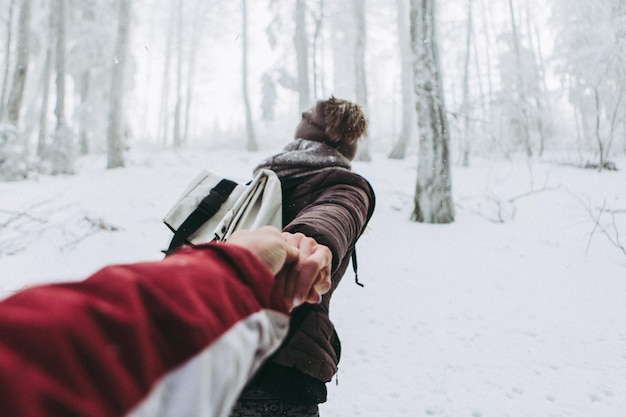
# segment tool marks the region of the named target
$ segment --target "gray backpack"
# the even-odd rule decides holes
[[[266,225],[270,225],[282,230],[282,193],[280,181],[273,171],[261,168],[255,175],[252,180],[245,184],[240,184],[208,171],[203,171],[191,182],[178,200],[164,218],[164,222],[174,234],[167,250],[168,255],[183,244],[197,244],[212,241],[225,241],[238,229],[253,230]]]

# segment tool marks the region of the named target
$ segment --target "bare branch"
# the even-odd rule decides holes
[[[75,248],[79,244],[88,238],[102,231],[107,231],[111,232],[120,230],[118,227],[106,222],[105,220],[98,218],[94,218],[87,215],[83,217],[82,222],[87,225],[87,230],[75,238],[65,244],[61,249],[65,250]]]
[[[594,226],[591,232],[588,243],[587,248],[585,253],[588,253],[593,236],[598,229],[600,230],[611,244],[613,246],[622,252],[623,255],[626,256],[626,247],[620,241],[619,229],[616,220],[616,214],[620,214],[626,212],[626,210],[618,209],[620,210],[611,210],[606,208],[606,201],[605,199],[602,206],[598,211],[597,217],[594,213],[594,211],[591,206],[587,204],[579,197],[570,191],[568,190],[569,194],[580,202],[594,222]],[[612,234],[601,222],[601,218],[606,213],[611,215]]]
[[[593,229],[590,234],[585,253],[587,255],[591,244],[591,242],[596,230],[600,227],[600,219],[605,209],[606,205],[606,201],[605,199],[603,206],[599,212],[597,218],[594,219],[593,213],[589,207],[587,207],[587,210],[590,215],[594,220],[595,224]]]
[[[496,223],[505,223],[513,219],[517,213],[517,209],[514,203],[519,200],[548,191],[552,191],[560,189],[560,186],[550,187],[549,188],[546,183],[541,189],[533,189],[509,198],[501,198],[497,196],[489,195],[481,197],[460,199],[460,201],[469,200],[479,201],[477,204],[478,208],[472,208],[468,206],[465,206],[457,201],[456,205],[460,208],[480,216],[489,221]],[[486,214],[481,208],[481,200],[484,200],[488,202],[490,207],[493,214]]]
[[[54,240],[56,246],[62,249],[73,248],[86,239],[101,231],[112,232],[120,230],[117,226],[111,224],[103,219],[88,215],[77,213],[76,204],[71,203],[55,206],[53,200],[43,200],[16,210],[0,209],[0,257],[16,254],[24,250],[30,245],[37,241],[45,238]],[[60,236],[61,242],[57,242]]]

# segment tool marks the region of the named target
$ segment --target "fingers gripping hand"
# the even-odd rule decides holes
[[[285,232],[282,233],[273,227],[266,226],[253,231],[240,230],[234,233],[227,243],[245,247],[261,260],[276,277],[275,286],[282,296],[289,310],[305,302],[316,303],[321,302],[321,296],[331,289],[331,271],[332,253],[327,247],[319,244],[313,239],[299,233],[294,234]]]
[[[317,303],[321,301],[321,296],[331,289],[331,271],[332,253],[327,247],[319,244],[312,238],[307,237],[300,233],[293,234],[284,232],[283,236],[288,243],[299,249],[299,255],[297,261],[284,267],[277,276],[277,283],[282,289],[284,298],[290,308],[296,307],[304,302]]]
[[[277,228],[266,226],[253,231],[240,230],[234,233],[228,241],[229,244],[234,244],[245,247],[261,260],[271,271],[275,275],[283,268],[285,264],[290,264],[296,262],[299,258],[299,251],[297,247],[289,243]]]

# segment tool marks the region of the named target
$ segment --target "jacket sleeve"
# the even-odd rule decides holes
[[[209,364],[229,364],[221,369],[209,366],[200,370],[206,374],[198,376],[212,382],[212,391],[205,394],[204,412],[213,416],[226,416],[247,379],[284,338],[289,320],[282,300],[273,289],[273,277],[270,271],[245,249],[222,244],[210,244],[196,249],[184,248],[162,261],[106,267],[83,282],[47,285],[24,290],[0,302],[0,409],[5,416],[122,416],[146,402],[152,390],[185,367],[184,365],[204,355],[210,355]]]
[[[313,238],[319,243],[329,247],[333,255],[333,273],[349,251],[352,250],[357,240],[362,233],[373,212],[375,203],[374,193],[369,183],[363,177],[348,171],[333,174],[332,179],[312,202],[305,207],[283,230],[294,233],[299,232]]]

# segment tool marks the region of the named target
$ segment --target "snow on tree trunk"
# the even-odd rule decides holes
[[[356,72],[354,68],[355,64],[355,56],[352,46],[355,42],[355,30],[353,23],[352,15],[343,11],[347,5],[337,2],[328,3],[328,14],[330,22],[330,30],[332,42],[332,59],[333,69],[332,78],[342,82],[334,82],[333,91],[337,97],[349,100],[354,98],[355,90],[355,78]]]
[[[25,179],[28,171],[28,166],[25,152],[25,148],[21,140],[17,127],[10,123],[0,123],[0,180],[5,181],[15,181]]]
[[[314,97],[325,97],[326,93],[324,71],[324,38],[322,35],[322,30],[325,14],[324,0],[318,0],[319,14],[314,16],[315,28],[313,36],[312,48],[313,86],[313,93]]]
[[[414,72],[418,119],[419,145],[418,175],[414,200],[415,205],[411,220],[429,223],[449,223],[454,221],[454,207],[452,199],[449,147],[449,132],[444,99],[438,50],[436,25],[435,0],[411,0],[411,41],[414,54]]]
[[[299,101],[300,111],[308,108],[311,104],[309,81],[309,64],[308,56],[309,52],[306,25],[306,9],[305,0],[296,0],[295,19],[295,30],[294,41],[297,63]]]
[[[42,73],[42,95],[39,122],[39,127],[37,147],[37,156],[42,160],[47,158],[48,124],[48,112],[49,104],[51,71],[53,54],[53,45],[52,40],[56,25],[56,20],[52,11],[49,11],[48,28],[48,37],[49,39],[46,46],[46,55],[44,63],[44,67]]]
[[[183,45],[183,24],[182,19],[183,9],[183,2],[179,0],[176,15],[177,19],[176,28],[177,51],[176,58],[176,98],[174,114],[173,139],[173,146],[176,148],[180,147],[182,142],[181,135],[182,99],[182,67],[184,46]]]
[[[255,137],[248,85],[248,36],[247,31],[248,27],[247,18],[247,0],[243,0],[242,5],[242,67],[242,88],[245,110],[245,111],[247,146],[247,151],[254,151],[258,150],[258,145]]]
[[[511,22],[512,38],[516,64],[514,68],[516,72],[517,86],[516,90],[517,102],[514,103],[518,113],[517,117],[521,136],[522,143],[528,157],[532,157],[533,153],[530,139],[529,126],[529,112],[526,95],[522,63],[521,50],[518,28],[515,16],[515,10],[513,4],[513,0],[509,0],[509,9]]]
[[[8,16],[6,36],[6,41],[4,47],[5,48],[4,55],[5,62],[0,93],[0,120],[3,120],[5,109],[5,103],[7,87],[9,76],[9,72],[11,61],[11,48],[12,36],[14,8],[15,8],[16,0],[11,0],[11,2],[8,11]]]
[[[49,152],[49,156],[51,163],[51,172],[53,175],[74,173],[73,160],[73,142],[72,131],[67,125],[65,111],[65,102],[66,88],[65,84],[66,70],[65,66],[66,60],[66,12],[67,0],[59,0],[55,1],[56,9],[53,11],[57,17],[56,24],[56,96],[55,115],[57,121],[52,143]]]
[[[78,117],[79,128],[78,129],[78,137],[79,154],[84,156],[88,154],[90,149],[89,138],[89,126],[88,122],[89,118],[89,103],[91,84],[91,74],[89,69],[85,69],[80,75],[79,79],[80,83],[79,87],[80,91],[80,109]]]
[[[0,179],[7,180],[20,180],[26,177],[28,170],[26,146],[26,140],[20,136],[19,125],[20,115],[28,67],[29,47],[30,0],[23,0],[21,5],[18,23],[17,56],[10,93],[8,98],[6,123],[0,123]]]
[[[185,78],[186,84],[186,97],[184,109],[183,143],[187,143],[189,136],[189,131],[193,98],[195,89],[195,80],[197,55],[200,50],[199,44],[202,37],[203,25],[206,20],[206,12],[207,2],[204,0],[197,0],[195,9],[192,29],[191,44],[188,61],[187,73]]]
[[[365,0],[354,0],[354,12],[356,29],[355,58],[356,100],[361,106],[366,116],[368,112],[367,102],[368,102],[365,59],[366,39],[365,6]],[[369,149],[369,138],[367,135],[360,140],[355,158],[358,161],[371,161]]]
[[[169,92],[170,82],[171,62],[174,39],[175,16],[174,9],[177,5],[171,2],[170,15],[168,23],[163,69],[163,73],[158,122],[159,120],[159,135],[162,139],[163,146],[168,143],[169,127],[169,121],[170,117],[169,110]]]
[[[463,129],[461,141],[462,145],[462,163],[465,167],[469,166],[469,156],[471,151],[473,134],[471,119],[471,112],[469,88],[469,71],[471,52],[473,26],[472,5],[472,0],[468,0],[467,5],[467,18],[465,50],[463,82],[463,99],[462,103]]]
[[[18,24],[18,31],[17,58],[15,68],[13,74],[13,81],[8,99],[7,112],[7,121],[15,126],[19,126],[20,113],[22,104],[26,79],[28,68],[28,61],[30,49],[29,42],[30,6],[32,1],[28,0],[23,0],[21,6]]]
[[[415,115],[415,99],[414,90],[412,86],[413,80],[413,71],[411,57],[410,32],[408,26],[408,22],[406,8],[406,0],[397,0],[397,11],[398,35],[400,51],[401,67],[401,82],[402,112],[401,129],[396,142],[388,157],[392,159],[404,159],[409,142],[414,131]]]
[[[125,89],[124,82],[126,68],[128,64],[127,59],[127,52],[129,40],[129,34],[131,7],[131,0],[119,0],[118,21],[117,35],[114,60],[112,69],[107,138],[107,168],[110,169],[124,166],[124,149],[125,145],[123,132],[124,128],[123,111],[123,101]]]

